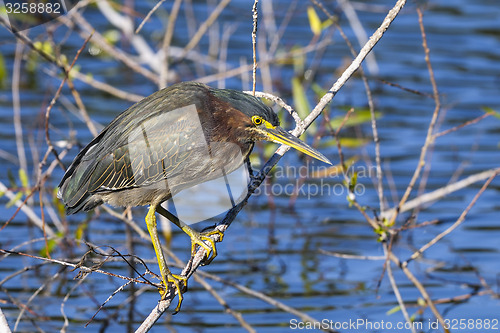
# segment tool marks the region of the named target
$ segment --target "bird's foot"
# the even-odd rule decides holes
[[[206,265],[210,264],[217,254],[215,242],[210,236],[215,235],[219,235],[220,238],[219,241],[222,241],[224,235],[221,231],[217,230],[206,232],[200,233],[190,228],[186,227],[182,229],[190,236],[191,240],[191,253],[193,257],[196,253],[197,249],[196,247],[199,246],[205,249],[207,253],[203,265]],[[206,240],[209,244],[205,243]]]
[[[166,298],[168,289],[168,282],[173,284],[178,295],[178,303],[175,309],[173,314],[177,314],[180,310],[183,299],[183,294],[187,289],[187,277],[182,275],[172,274],[167,274],[166,279],[163,283],[163,288],[159,288],[160,295],[162,300]]]

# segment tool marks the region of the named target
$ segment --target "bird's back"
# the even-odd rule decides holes
[[[205,130],[215,128],[213,114],[200,110],[214,110],[213,103],[214,90],[202,84],[191,82],[184,82],[159,91],[142,100],[119,115],[93,140],[78,154],[61,181],[58,195],[65,204],[68,215],[83,210],[89,210],[104,202],[119,206],[133,206],[159,203],[170,198],[174,194],[201,181],[213,179],[222,165],[230,172],[236,169],[249,151],[248,146],[243,153],[238,145],[227,143],[208,145],[210,133]],[[251,97],[249,107],[255,107],[257,99]],[[244,102],[237,101],[237,107],[244,107]]]

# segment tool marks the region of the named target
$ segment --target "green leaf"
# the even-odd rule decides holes
[[[499,119],[500,119],[500,113],[496,111],[493,108],[489,107],[484,107],[480,108],[485,112],[488,113],[492,113],[494,117],[495,117]]]
[[[310,27],[313,34],[317,36],[321,34],[322,28],[322,23],[319,17],[316,12],[312,6],[308,6],[307,11]]]
[[[271,157],[274,153],[277,148],[277,146],[272,144],[266,144],[264,147],[264,156],[266,159]]]
[[[354,172],[352,176],[349,180],[349,192],[354,192],[355,186],[357,185],[358,173],[356,172]]]
[[[10,208],[11,207],[18,201],[22,198],[23,194],[22,192],[19,192],[6,204],[6,208]]]
[[[344,148],[355,149],[363,146],[369,143],[371,140],[367,138],[363,139],[361,138],[357,138],[341,137],[340,140],[341,147]],[[335,138],[333,138],[326,140],[322,140],[320,144],[320,147],[324,148],[331,147],[336,147],[336,142]]]
[[[81,66],[79,65],[74,65],[71,69],[69,73],[69,77],[72,79],[74,79],[75,75],[80,71]]]
[[[250,156],[250,162],[252,166],[254,172],[257,172],[258,170],[261,166],[262,165],[261,160],[258,153],[255,152],[255,149],[254,151]]]
[[[329,91],[325,89],[324,89],[318,84],[314,82],[313,82],[311,86],[311,87],[313,91],[316,95],[319,100],[322,96],[323,96]]]
[[[306,57],[305,56],[303,53],[298,53],[297,55],[293,56],[292,61],[294,69],[294,73],[296,73],[302,76],[305,70]],[[292,50],[292,52],[296,50],[299,50],[299,48],[293,47]]]
[[[40,56],[39,55],[36,51],[33,51],[29,53],[28,58],[26,64],[26,68],[28,72],[33,73],[37,71]],[[47,54],[53,56],[54,56],[54,51],[50,42],[46,41],[42,42],[43,41],[38,41],[33,44],[35,49],[38,50],[42,51]]]
[[[48,41],[40,42],[42,41],[38,41],[33,44],[35,48],[36,49],[44,52],[50,55],[54,55],[54,51],[50,42]]]
[[[321,25],[322,30],[326,29],[327,28],[334,23],[334,20],[330,19],[328,19],[324,21]]]
[[[301,118],[304,119],[307,115],[308,114],[310,109],[310,105],[307,99],[307,97],[304,90],[299,78],[295,77],[292,80],[292,87],[293,97],[295,108]]]
[[[61,54],[60,58],[59,59],[63,65],[64,64],[65,66],[69,66],[69,64],[67,56],[65,54]]]
[[[115,29],[110,29],[112,30],[108,30],[103,33],[103,36],[108,43],[112,45],[115,45],[120,39],[121,35],[119,31]]]
[[[21,168],[18,172],[20,181],[21,182],[21,186],[26,190],[24,191],[28,191],[29,185],[28,178],[27,174],[25,170]]]
[[[49,239],[46,244],[46,246],[40,249],[39,254],[42,257],[47,257],[47,253],[52,253],[55,248],[57,244],[57,241],[54,239]],[[61,232],[57,232],[57,237],[62,237],[65,235]]]
[[[2,88],[5,86],[7,79],[7,70],[6,66],[2,53],[0,53],[0,88]]]
[[[371,122],[371,115],[369,109],[362,109],[360,110],[356,110],[355,112],[351,113],[349,117],[345,123],[342,128],[355,126]],[[330,121],[330,125],[331,125],[333,129],[338,129],[344,120],[345,116],[339,116],[334,118]],[[375,112],[375,118],[377,119],[381,116],[381,112]]]
[[[39,256],[42,257],[48,257],[47,254],[48,252],[49,254],[52,252],[56,245],[57,244],[55,240],[53,239],[49,239],[47,242],[46,246],[40,249],[39,252]]]
[[[299,78],[295,77],[292,80],[292,89],[294,105],[297,112],[301,119],[303,119],[310,113],[311,107],[307,98],[305,91]],[[315,133],[316,129],[315,123],[312,123],[309,129],[310,133]],[[303,135],[304,141],[306,137],[306,134]]]
[[[399,305],[397,306],[396,306],[386,312],[386,315],[389,315],[399,312],[401,309]]]
[[[82,223],[80,224],[79,224],[75,232],[75,239],[77,240],[81,240],[83,239],[83,235],[86,229],[87,229],[88,223]]]
[[[326,178],[330,177],[331,178],[341,176],[343,171],[342,166],[340,163],[339,164],[327,167],[318,168],[318,170],[314,171],[312,171],[309,177],[312,178]],[[359,158],[356,156],[354,156],[345,161],[344,162],[346,166],[347,169],[354,164]],[[347,170],[346,173],[350,172]]]

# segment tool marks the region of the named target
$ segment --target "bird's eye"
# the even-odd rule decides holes
[[[257,125],[257,126],[262,124],[263,121],[261,117],[257,116],[253,116],[252,118],[252,122],[256,125]]]

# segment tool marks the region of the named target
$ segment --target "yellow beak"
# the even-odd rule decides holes
[[[332,165],[331,161],[318,151],[296,137],[292,135],[279,126],[273,127],[268,126],[264,127],[264,126],[260,128],[265,132],[268,137],[268,140],[278,143],[284,144],[300,151],[308,155],[326,163]]]

